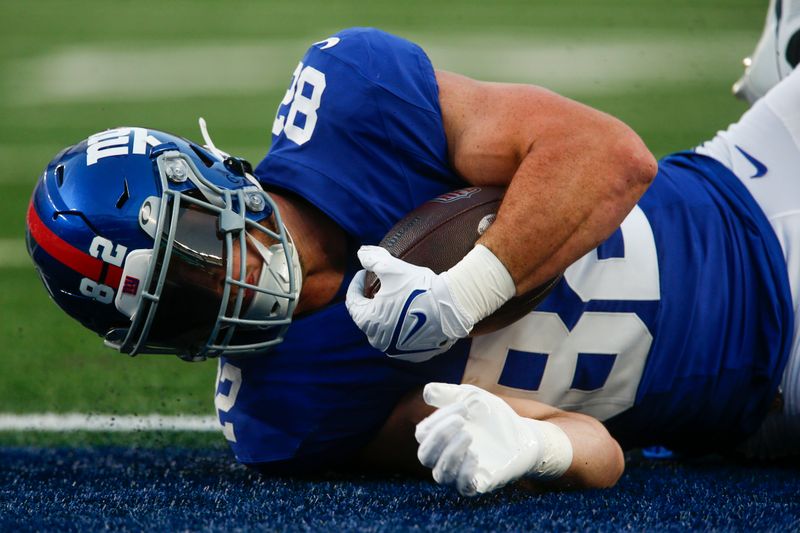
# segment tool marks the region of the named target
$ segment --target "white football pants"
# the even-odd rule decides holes
[[[782,390],[784,404],[783,412],[771,414],[759,431],[747,444],[747,452],[758,456],[779,456],[800,451],[800,338],[798,324],[800,292],[800,68],[797,68],[753,105],[736,123],[696,149],[697,152],[714,158],[730,169],[744,184],[761,207],[779,239],[787,264],[793,302],[796,312],[792,353],[783,377]]]

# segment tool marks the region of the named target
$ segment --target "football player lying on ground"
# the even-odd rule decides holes
[[[174,353],[191,360],[220,356],[215,402],[223,430],[239,461],[266,471],[296,472],[347,465],[396,470],[427,466],[436,480],[466,494],[485,493],[521,477],[553,486],[598,487],[614,485],[625,467],[620,448],[659,444],[692,453],[737,449],[756,456],[796,452],[800,358],[795,325],[800,270],[800,73],[789,75],[798,10],[785,5],[779,21],[773,5],[760,49],[740,92],[753,98],[785,77],[736,124],[696,150],[654,160],[637,135],[615,118],[537,87],[480,82],[433,68],[422,49],[407,41],[372,29],[349,29],[312,45],[297,67],[274,120],[272,148],[255,170],[215,148],[202,125],[207,148],[156,130],[121,128],[98,133],[58,154],[47,167],[34,192],[27,219],[29,251],[52,298],[69,314],[104,337],[106,344],[126,353]],[[429,198],[471,184],[508,186],[496,220],[463,261],[442,275],[408,264],[374,246],[396,221]],[[563,278],[536,311],[496,333],[469,339],[471,326],[510,298],[563,273]],[[382,277],[382,287],[372,300],[364,298],[359,262]]]

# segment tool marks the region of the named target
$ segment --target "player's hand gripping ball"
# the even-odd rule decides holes
[[[348,289],[346,304],[353,320],[366,335],[371,345],[391,357],[416,362],[424,361],[449,349],[455,341],[468,335],[475,322],[456,305],[443,275],[438,275],[428,268],[413,265],[391,255],[386,249],[376,246],[363,246],[357,253],[364,269],[378,273],[382,281],[382,289],[371,299],[363,295],[366,270],[357,273]]]
[[[489,254],[496,263],[496,257],[487,249],[475,246],[476,241],[491,225],[506,189],[491,187],[471,187],[442,195],[424,204],[398,222],[381,242],[381,247],[363,246],[359,251],[359,258],[365,270],[360,271],[353,280],[347,294],[347,307],[354,321],[365,333],[371,345],[392,357],[417,362],[423,361],[446,351],[460,338],[490,332],[510,324],[532,310],[549,292],[558,280],[554,279],[520,297],[513,297],[489,316],[463,307],[454,296],[451,285],[451,269],[469,254]],[[485,273],[487,288],[496,280],[488,269]]]
[[[438,274],[451,268],[470,252],[479,238],[493,222],[505,192],[505,187],[470,187],[443,194],[425,203],[400,220],[386,235],[379,244],[394,256],[412,264],[428,268]],[[540,304],[560,280],[560,275],[522,295],[513,297],[494,313],[475,324],[469,335],[476,336],[492,332],[507,326],[533,310]],[[364,295],[370,299],[378,292],[382,282],[372,272],[368,272],[364,282]]]

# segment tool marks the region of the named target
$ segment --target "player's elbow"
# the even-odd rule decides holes
[[[656,160],[638,135],[622,122],[612,118],[613,125],[608,131],[608,136],[603,142],[602,152],[605,163],[601,166],[602,172],[597,174],[598,184],[603,188],[602,201],[597,203],[596,212],[599,218],[596,222],[597,227],[602,228],[608,233],[603,235],[603,239],[611,234],[619,225],[646,191],[655,177],[658,169]]]
[[[565,475],[564,483],[569,487],[586,489],[607,488],[614,486],[619,480],[624,472],[625,466],[624,454],[619,444],[608,432],[604,425],[599,421],[590,417],[572,414],[572,416],[583,421],[580,433],[573,435],[573,439],[579,438],[579,444],[575,445],[572,465]]]
[[[603,430],[602,444],[598,446],[598,454],[596,468],[593,469],[592,474],[586,481],[586,488],[608,488],[614,486],[619,480],[624,472],[625,466],[625,459],[621,448],[617,441],[606,432],[604,427]]]
[[[655,177],[658,170],[657,161],[640,137],[626,125],[620,123],[619,130],[611,151],[618,170],[616,177],[619,186],[638,196],[644,193]]]
[[[606,488],[614,486],[619,480],[624,472],[625,466],[625,459],[621,448],[615,439],[611,439],[607,452],[607,467],[603,475],[598,479],[597,488]]]
[[[636,135],[636,142],[631,145],[628,150],[630,179],[639,187],[644,191],[648,188],[654,179],[658,171],[658,165],[656,159],[640,138]]]

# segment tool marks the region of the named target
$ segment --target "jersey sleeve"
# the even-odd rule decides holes
[[[369,28],[351,28],[312,45],[295,69],[290,86],[276,113],[270,152],[256,168],[256,175],[266,186],[289,190],[311,202],[362,243],[377,243],[397,220],[423,202],[441,193],[464,186],[464,182],[450,169],[434,70],[424,51],[411,42],[378,30]]]

